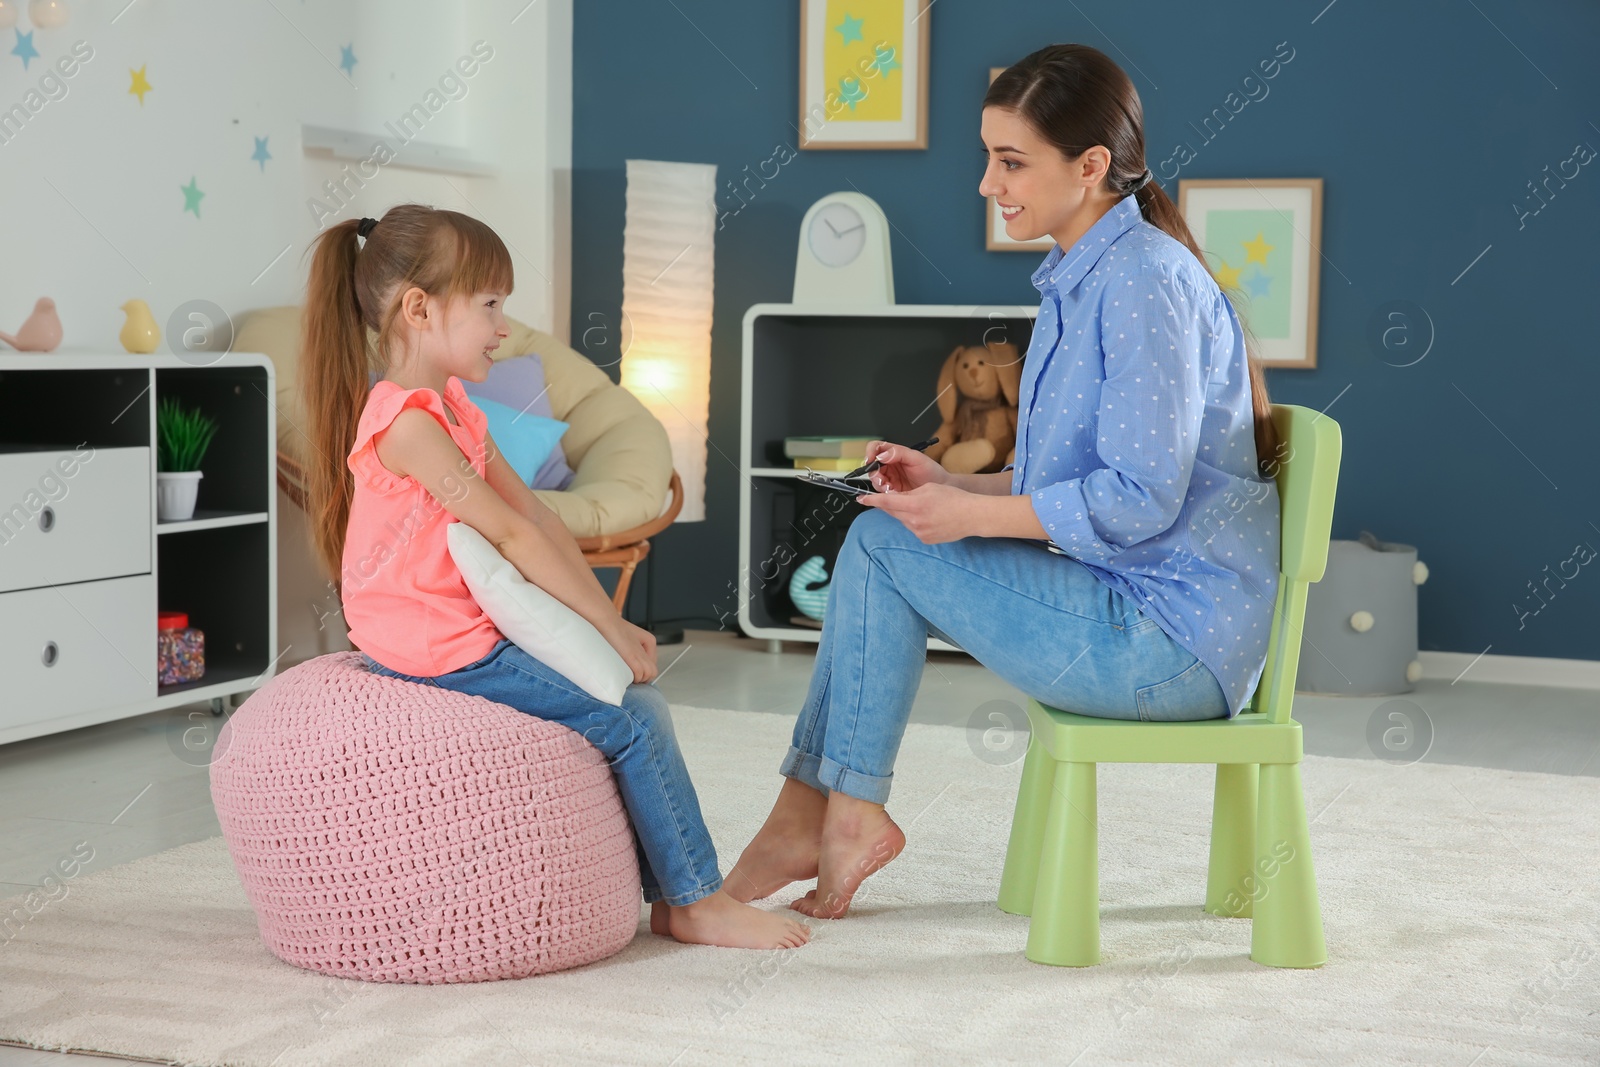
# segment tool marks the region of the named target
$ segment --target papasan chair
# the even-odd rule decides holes
[[[510,334],[495,353],[496,363],[534,355],[542,366],[548,412],[541,405],[530,410],[570,423],[559,444],[574,474],[564,489],[534,489],[539,498],[562,519],[593,569],[617,568],[620,573],[613,599],[619,611],[624,607],[633,572],[651,551],[648,539],[672,524],[684,503],[681,481],[674,469],[666,429],[630,392],[615,383],[596,364],[554,337],[509,318]],[[303,510],[306,503],[304,452],[310,446],[302,429],[306,424],[297,383],[302,310],[296,305],[256,309],[241,316],[233,349],[267,354],[273,361],[276,373],[278,419],[277,480],[287,497]],[[516,406],[536,401],[530,395]]]

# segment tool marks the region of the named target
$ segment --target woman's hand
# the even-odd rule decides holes
[[[864,505],[886,511],[898,518],[922,543],[931,544],[943,543],[981,534],[979,522],[986,498],[946,484],[929,482],[908,491],[893,490],[872,494],[863,494],[855,498]]]
[[[947,484],[950,476],[940,464],[923,453],[904,446],[882,441],[871,441],[865,451],[866,461],[882,460],[883,465],[869,476],[872,486],[879,491],[908,492],[926,484]]]
[[[608,633],[603,634],[633,672],[635,683],[648,683],[656,677],[659,671],[656,662],[656,642],[653,634],[624,620],[619,615]]]

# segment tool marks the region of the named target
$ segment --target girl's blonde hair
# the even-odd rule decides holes
[[[1056,44],[1037,50],[1006,69],[991,84],[982,104],[1016,111],[1039,136],[1059,149],[1069,161],[1076,160],[1088,146],[1102,145],[1111,152],[1111,165],[1104,181],[1108,192],[1124,197],[1132,189],[1144,219],[1186,246],[1203,267],[1207,262],[1180,211],[1153,179],[1135,190],[1146,169],[1142,106],[1135,86],[1120,67],[1101,51],[1083,44]],[[1277,476],[1279,440],[1272,418],[1265,378],[1254,352],[1257,345],[1246,326],[1246,350],[1258,466],[1265,479]]]
[[[313,242],[300,349],[299,379],[311,446],[307,465],[307,508],[317,557],[338,582],[354,483],[346,462],[368,394],[371,370],[387,373],[403,338],[403,322],[398,313],[401,297],[414,287],[444,302],[482,292],[511,292],[514,268],[505,245],[489,226],[465,214],[418,204],[399,204],[383,215],[361,245],[356,218],[331,226]]]

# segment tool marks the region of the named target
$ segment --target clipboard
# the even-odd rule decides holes
[[[830,477],[825,474],[807,469],[797,477],[800,481],[857,496],[878,492],[868,484],[857,484]]]

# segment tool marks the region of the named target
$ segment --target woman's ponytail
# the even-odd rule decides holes
[[[344,537],[355,484],[346,462],[368,391],[369,375],[366,328],[356,290],[355,270],[358,251],[357,220],[351,219],[328,228],[314,243],[303,318],[298,376],[303,408],[309,420],[307,476],[307,508],[317,557],[336,583],[340,580]]]
[[[1274,479],[1278,473],[1280,441],[1271,416],[1271,405],[1263,371],[1256,356],[1259,344],[1241,317],[1239,321],[1245,330],[1245,342],[1258,467],[1263,478]],[[1150,223],[1186,245],[1203,266],[1206,260],[1178,207],[1152,179],[1136,195],[1143,217]],[[1237,311],[1237,287],[1222,290]]]
[[[1144,180],[1146,173],[1142,104],[1130,79],[1115,62],[1094,47],[1080,44],[1057,44],[1035,51],[1005,70],[991,84],[982,104],[1016,111],[1041,137],[1058,148],[1068,160],[1078,159],[1083,146],[1103,145],[1111,154],[1111,164],[1105,179],[1107,190],[1119,196],[1135,195],[1144,219],[1186,246],[1203,267],[1208,264],[1178,208],[1154,180]],[[1257,346],[1247,327],[1245,340],[1258,466],[1264,478],[1277,474],[1279,440],[1272,419],[1264,375],[1254,354]]]

